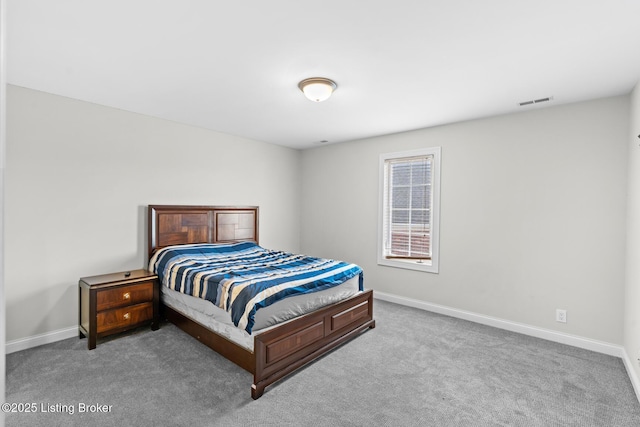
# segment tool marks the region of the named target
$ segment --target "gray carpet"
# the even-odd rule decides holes
[[[7,426],[414,426],[640,426],[640,407],[621,359],[377,300],[374,310],[377,326],[302,370],[266,389],[265,395],[255,402],[250,397],[251,375],[169,324],[154,332],[145,328],[99,342],[95,350],[87,351],[86,340],[71,339],[7,355],[7,403],[36,403],[38,413],[6,414]],[[79,413],[82,405],[112,405],[108,413]],[[50,411],[42,413],[43,403]]]

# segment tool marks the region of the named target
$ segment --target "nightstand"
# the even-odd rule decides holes
[[[128,272],[115,273],[81,278],[79,282],[79,338],[88,337],[88,350],[96,348],[96,339],[109,335],[121,332],[147,324],[151,324],[151,330],[157,330],[159,326],[159,285],[157,276],[149,271],[142,269]]]

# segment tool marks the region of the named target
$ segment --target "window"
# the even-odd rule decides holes
[[[440,169],[440,147],[380,155],[380,204],[378,264],[437,273],[438,272]]]

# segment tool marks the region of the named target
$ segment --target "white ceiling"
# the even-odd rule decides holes
[[[321,2],[302,0],[56,0],[7,0],[7,82],[17,85],[244,137],[297,148],[309,148],[324,140],[333,143],[529,109],[629,93],[640,77],[640,0],[325,0]],[[301,79],[318,76],[334,79],[339,87],[330,100],[318,104],[305,99],[296,85]],[[552,96],[554,101],[527,107],[518,106],[519,102]]]

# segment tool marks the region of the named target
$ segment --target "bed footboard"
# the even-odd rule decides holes
[[[254,382],[251,390],[252,398],[257,399],[263,394],[265,387],[277,381],[285,376],[360,334],[367,329],[376,327],[373,317],[373,292],[369,290],[342,302],[331,305],[273,329],[254,336],[254,351],[255,361]]]

